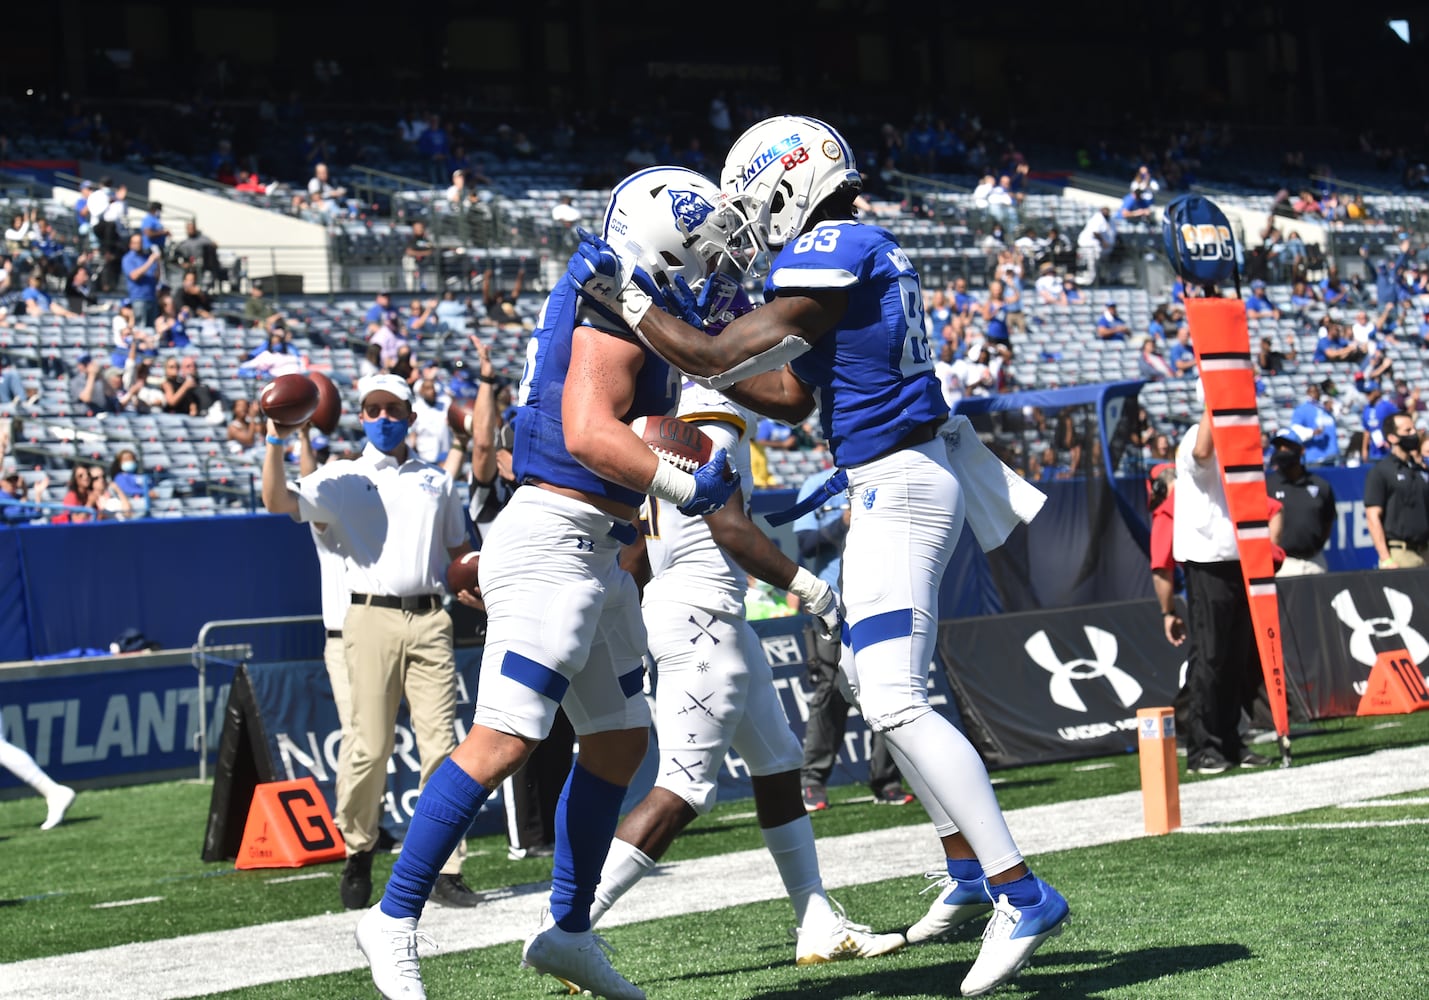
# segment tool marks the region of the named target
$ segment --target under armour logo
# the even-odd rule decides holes
[[[691,692],[685,692],[685,696],[690,702],[680,709],[677,714],[682,715],[692,712],[700,711],[710,718],[714,717],[712,710],[709,708],[708,703],[713,697],[713,691],[702,699],[695,697]]]
[[[1093,658],[1062,661],[1053,650],[1047,632],[1040,630],[1029,638],[1024,645],[1027,654],[1036,664],[1053,675],[1049,685],[1051,699],[1058,705],[1077,712],[1087,712],[1087,706],[1077,691],[1074,682],[1102,678],[1107,680],[1124,708],[1129,708],[1142,696],[1142,685],[1115,663],[1118,651],[1118,640],[1111,632],[1092,626],[1083,626],[1084,633],[1093,652]]]
[[[1377,658],[1375,639],[1384,640],[1396,635],[1416,665],[1423,662],[1429,655],[1429,641],[1409,624],[1415,607],[1410,597],[1385,585],[1382,590],[1390,612],[1390,617],[1365,618],[1361,616],[1349,591],[1341,589],[1331,601],[1331,606],[1341,621],[1352,630],[1348,645],[1351,656],[1363,665],[1372,666]]]
[[[594,548],[594,543],[592,539],[577,539],[576,541],[577,547],[579,551],[593,552]]]
[[[713,644],[718,645],[720,640],[709,631],[709,628],[713,626],[717,620],[717,616],[711,615],[708,623],[701,625],[696,619],[694,615],[690,615],[688,619],[689,623],[694,624],[701,634],[709,638]],[[689,640],[691,644],[696,644],[701,635],[692,636]]]

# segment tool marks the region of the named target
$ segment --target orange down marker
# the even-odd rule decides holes
[[[1269,703],[1277,734],[1284,739],[1289,735],[1286,683],[1279,626],[1279,611],[1267,517],[1267,504],[1260,425],[1249,345],[1248,323],[1243,301],[1229,298],[1187,298],[1184,303],[1207,406],[1212,411],[1212,434],[1225,488],[1229,516],[1236,526],[1240,562]]]
[[[1145,831],[1149,834],[1168,834],[1181,826],[1174,714],[1172,707],[1138,709],[1139,754]]]

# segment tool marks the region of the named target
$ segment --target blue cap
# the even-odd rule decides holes
[[[1259,279],[1255,279],[1250,284],[1252,289],[1264,289],[1266,286],[1266,281]]]
[[[126,297],[121,300],[119,304],[120,308],[132,307],[133,303],[131,298]]]
[[[329,440],[327,436],[321,433],[310,433],[309,442],[313,450],[321,450],[329,447]]]

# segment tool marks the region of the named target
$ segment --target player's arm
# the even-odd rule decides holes
[[[785,555],[745,512],[743,503],[730,502],[719,511],[706,517],[706,522],[716,543],[746,572],[773,586],[787,590],[800,566]]]
[[[790,423],[801,423],[812,411],[815,401],[811,389],[796,377],[788,365],[778,370],[764,373],[747,378],[722,391],[727,397],[763,415]]]
[[[572,457],[597,475],[637,491],[648,492],[660,460],[620,418],[633,407],[636,380],[646,355],[640,345],[583,325],[573,330],[571,360],[562,400],[562,413],[566,447]]]
[[[806,351],[839,322],[847,307],[847,294],[839,290],[803,290],[795,294],[782,295],[732,321],[718,336],[712,337],[662,310],[650,308],[639,322],[637,333],[660,355],[687,374],[720,390],[755,375],[776,370]]]

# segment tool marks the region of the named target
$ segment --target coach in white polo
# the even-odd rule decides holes
[[[269,423],[263,478],[264,507],[304,522],[326,524],[332,547],[343,556],[343,582],[352,595],[342,628],[350,703],[349,729],[338,761],[336,822],[345,839],[348,857],[339,889],[346,908],[359,909],[370,905],[372,860],[377,842],[398,707],[404,694],[408,702],[424,783],[456,746],[454,724],[457,690],[451,619],[441,604],[447,563],[469,551],[462,506],[451,478],[439,467],[416,458],[406,443],[414,416],[412,391],[404,378],[380,373],[359,381],[361,421],[368,443],[356,460],[325,465],[289,486],[285,471],[286,434],[295,429]],[[432,898],[450,905],[475,905],[477,898],[460,878],[462,848],[445,865]]]

